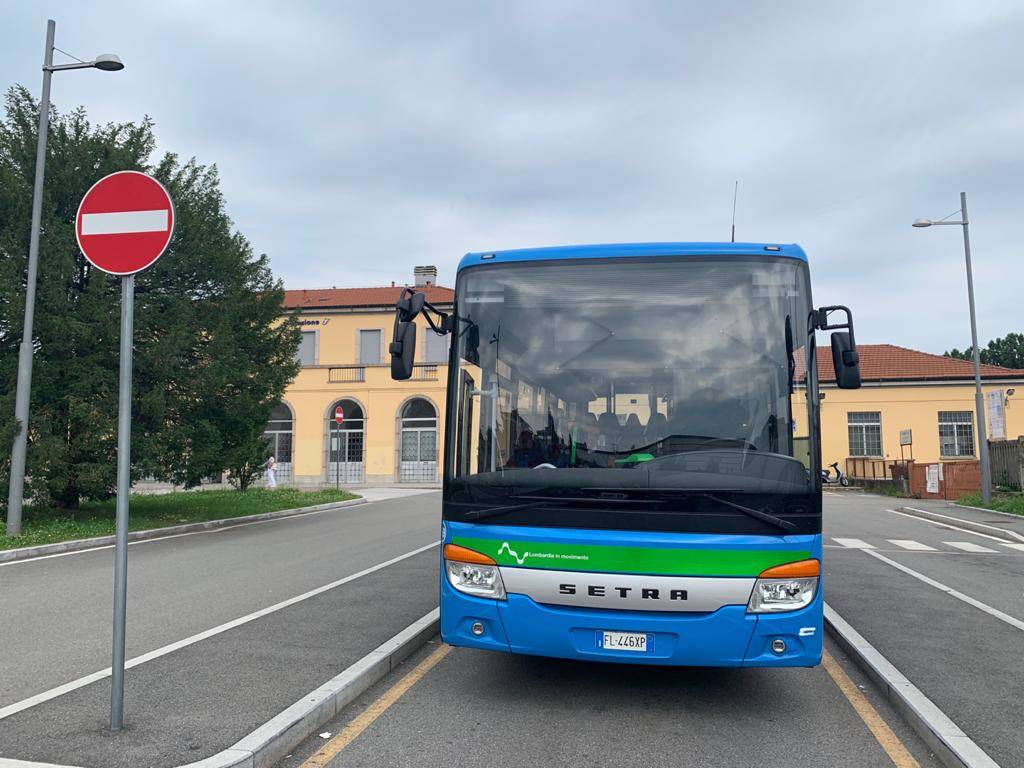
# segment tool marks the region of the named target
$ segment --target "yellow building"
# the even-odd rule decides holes
[[[865,463],[857,459],[914,460],[925,463],[978,459],[973,363],[886,344],[859,346],[863,386],[857,390],[837,389],[828,347],[819,350],[818,366],[821,396],[822,461],[825,468],[835,462],[853,475]],[[987,417],[988,439],[1015,439],[1024,433],[1024,370],[982,365],[982,381]],[[806,426],[797,422],[797,435],[806,437]]]
[[[395,303],[405,285],[385,287],[286,291],[285,307],[299,312],[303,336],[298,355],[303,366],[272,416],[266,434],[278,465],[277,481],[302,486],[409,483],[436,485],[439,481],[440,457],[442,451],[448,341],[429,330],[422,318],[417,320],[417,367],[411,380],[398,382],[391,380],[388,347],[392,330]],[[435,267],[415,268],[416,288],[426,293],[427,300],[445,312],[452,307],[454,291],[437,285]]]

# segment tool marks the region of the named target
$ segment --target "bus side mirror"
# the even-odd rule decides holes
[[[833,364],[838,388],[843,389],[856,389],[861,387],[861,377],[859,363],[859,356],[852,338],[849,332],[842,331],[831,333],[831,343]]]
[[[413,321],[405,322],[396,319],[392,341],[389,347],[391,358],[391,375],[394,380],[408,380],[412,375],[415,357],[416,337],[416,325]]]

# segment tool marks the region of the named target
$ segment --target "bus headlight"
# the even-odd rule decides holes
[[[483,554],[457,545],[447,544],[444,548],[444,564],[447,579],[453,588],[466,594],[494,599],[504,599],[506,594],[498,566],[493,559]]]
[[[749,613],[767,613],[791,611],[805,607],[813,601],[818,588],[820,568],[820,562],[814,558],[774,567],[762,572],[755,584],[747,606]]]

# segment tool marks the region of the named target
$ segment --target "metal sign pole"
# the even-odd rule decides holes
[[[124,697],[125,645],[127,570],[127,540],[129,516],[130,458],[131,426],[132,348],[134,302],[134,274],[122,277],[122,291],[117,465],[116,528],[113,629],[112,672],[110,731],[120,731],[123,727]]]

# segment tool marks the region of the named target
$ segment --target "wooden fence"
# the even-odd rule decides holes
[[[1022,476],[1024,476],[1024,435],[1014,440],[995,440],[989,441],[989,451],[992,473],[992,484],[996,487],[1000,486],[1014,488],[1018,490],[1022,490]]]

